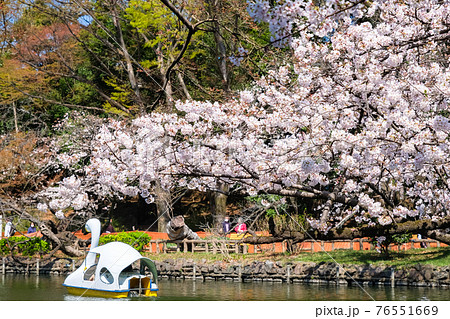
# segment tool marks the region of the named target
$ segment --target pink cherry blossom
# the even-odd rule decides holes
[[[388,225],[397,220],[446,217],[450,209],[450,158],[448,106],[450,99],[450,71],[445,51],[449,35],[450,9],[439,0],[350,1],[342,0],[327,1],[319,8],[311,1],[286,1],[270,6],[268,0],[249,1],[249,13],[258,23],[267,23],[273,35],[274,45],[289,47],[292,53],[289,61],[260,78],[251,88],[238,93],[235,98],[220,103],[207,101],[176,101],[176,108],[185,115],[154,113],[137,118],[130,124],[112,120],[102,126],[86,150],[74,149],[60,158],[63,165],[71,166],[79,157],[90,155],[90,163],[83,168],[83,174],[64,180],[58,187],[47,192],[52,210],[64,209],[70,206],[82,209],[94,204],[93,192],[99,198],[110,196],[143,196],[149,203],[154,200],[156,180],[165,188],[183,187],[201,190],[216,190],[218,180],[251,195],[265,193],[302,192],[319,201],[332,192],[331,219],[320,221],[322,206],[317,206],[317,217],[309,220],[311,227],[327,232],[346,217],[359,224]],[[351,207],[342,207],[343,202],[337,194],[353,200]]]

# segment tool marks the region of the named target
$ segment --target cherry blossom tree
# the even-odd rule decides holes
[[[31,133],[17,133],[13,140],[9,135],[0,138],[4,146],[0,152],[0,158],[2,159],[0,185],[1,192],[0,201],[0,209],[7,212],[19,224],[23,219],[34,223],[42,234],[44,239],[51,244],[51,250],[44,258],[51,258],[57,251],[61,251],[70,256],[83,256],[83,252],[80,248],[85,246],[86,241],[78,239],[73,232],[83,227],[88,219],[94,216],[101,218],[109,213],[105,208],[110,206],[114,199],[101,192],[98,183],[95,185],[83,184],[82,191],[77,188],[81,186],[80,179],[76,176],[82,176],[84,172],[83,168],[89,160],[92,146],[90,142],[100,126],[107,120],[80,113],[73,113],[64,118],[61,122],[54,126],[53,138],[38,137]],[[52,188],[48,189],[45,197],[41,197],[37,192],[53,181],[61,180],[62,176],[71,176],[60,183],[55,196]],[[28,258],[17,258],[13,256],[16,261],[28,264],[37,262]],[[36,213],[36,208],[41,211],[54,214],[47,214],[44,218]],[[63,211],[58,208],[71,205],[70,211]],[[88,200],[95,201],[95,205],[88,205]],[[15,198],[16,194],[20,194],[20,201]]]
[[[326,1],[319,7],[312,1],[287,1],[271,6],[268,1],[249,2],[248,12],[257,22],[269,24],[274,45],[290,48],[292,59],[225,103],[205,101],[177,101],[178,114],[155,113],[137,118],[129,125],[114,120],[102,127],[91,144],[92,156],[82,175],[69,177],[53,190],[49,206],[62,211],[69,207],[81,210],[96,204],[95,200],[107,195],[142,196],[149,203],[154,202],[154,188],[157,182],[165,189],[184,187],[200,190],[216,190],[219,184],[229,185],[229,193],[250,195],[273,194],[313,201],[314,205],[307,213],[308,227],[301,232],[274,232],[270,238],[247,238],[248,242],[265,242],[292,239],[299,241],[310,238],[335,239],[415,232],[449,243],[450,209],[449,105],[450,91],[449,49],[450,27],[450,7],[446,1],[435,0],[353,1],[340,0]],[[99,190],[94,198],[85,189],[94,185]]]

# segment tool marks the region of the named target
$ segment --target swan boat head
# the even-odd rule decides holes
[[[98,247],[101,229],[101,225],[99,219],[90,219],[86,224],[86,230],[91,232],[91,247],[85,259],[79,268],[77,269],[66,278],[63,284],[71,294],[86,296],[120,298],[134,296],[156,296],[158,291],[156,266],[153,261],[148,258],[144,257],[135,249],[129,245],[121,242],[112,242]]]

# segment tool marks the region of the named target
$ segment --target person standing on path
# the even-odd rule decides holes
[[[224,235],[228,234],[230,230],[231,225],[230,227],[229,217],[227,215],[224,219],[223,223],[222,224],[222,228]]]
[[[10,219],[7,219],[7,224],[6,222],[4,234],[5,238],[7,238],[13,235],[14,230],[13,229],[13,225]]]

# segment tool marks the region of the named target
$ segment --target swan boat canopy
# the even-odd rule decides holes
[[[99,219],[89,219],[86,225],[86,230],[92,232],[91,247],[82,265],[67,277],[63,284],[71,294],[85,296],[119,298],[137,296],[156,296],[158,291],[156,266],[153,261],[143,256],[135,249],[129,245],[121,242],[112,242],[98,247],[101,226]]]

